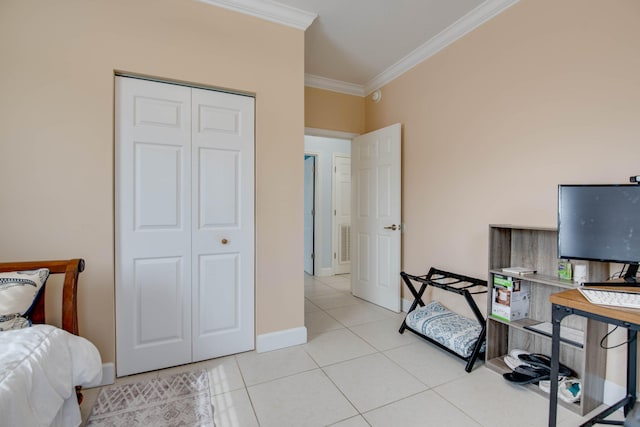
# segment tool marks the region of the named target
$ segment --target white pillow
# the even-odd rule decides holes
[[[8,330],[25,328],[31,326],[31,321],[28,319],[17,314],[6,316],[0,316],[0,331],[6,331]]]
[[[17,314],[24,316],[28,314],[32,308],[34,301],[45,283],[49,275],[49,270],[45,268],[35,270],[0,273],[0,316],[7,316]]]

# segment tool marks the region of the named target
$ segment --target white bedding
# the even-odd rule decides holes
[[[101,380],[102,373],[100,356],[95,346],[87,340],[50,325],[35,325],[28,328],[0,332],[0,424],[10,426],[47,426],[58,424],[66,426],[78,426],[81,422],[80,412],[75,393],[75,385],[87,387],[97,385]]]

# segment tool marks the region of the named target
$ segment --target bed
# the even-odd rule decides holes
[[[77,307],[77,286],[79,273],[84,270],[84,261],[80,259],[49,261],[0,263],[0,336],[0,424],[11,426],[78,426],[81,422],[79,405],[82,399],[81,388],[98,385],[102,377],[101,358],[96,348],[90,341],[78,336]],[[62,287],[62,307],[61,328],[45,324],[45,299],[46,279],[53,274],[65,275]],[[34,293],[33,297],[24,313],[19,308],[13,316],[5,312],[18,300],[24,303],[26,292]]]

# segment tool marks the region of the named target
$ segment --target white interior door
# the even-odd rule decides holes
[[[333,266],[334,274],[345,274],[351,271],[351,197],[351,157],[346,155],[334,155],[333,193],[334,207],[334,219],[333,223],[334,261]]]
[[[115,172],[116,200],[116,332],[118,376],[183,364],[191,361],[191,192],[190,177],[191,93],[189,88],[120,77],[116,78],[116,123]]]
[[[400,285],[401,219],[401,124],[396,124],[355,138],[352,142],[351,160],[353,189],[352,206],[352,293],[356,296],[399,313],[401,306]]]
[[[254,99],[250,97],[200,89],[192,89],[192,190],[192,250],[193,268],[192,272],[193,290],[193,362],[254,349],[254,103]]]
[[[305,155],[304,164],[304,271],[310,275],[314,275],[314,250],[315,240],[314,236],[315,198],[315,156],[311,155]]]

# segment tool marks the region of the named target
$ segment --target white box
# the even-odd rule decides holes
[[[494,274],[493,279],[493,294],[491,312],[492,317],[508,322],[529,317],[530,297],[530,289],[529,284],[523,283],[520,279]]]

